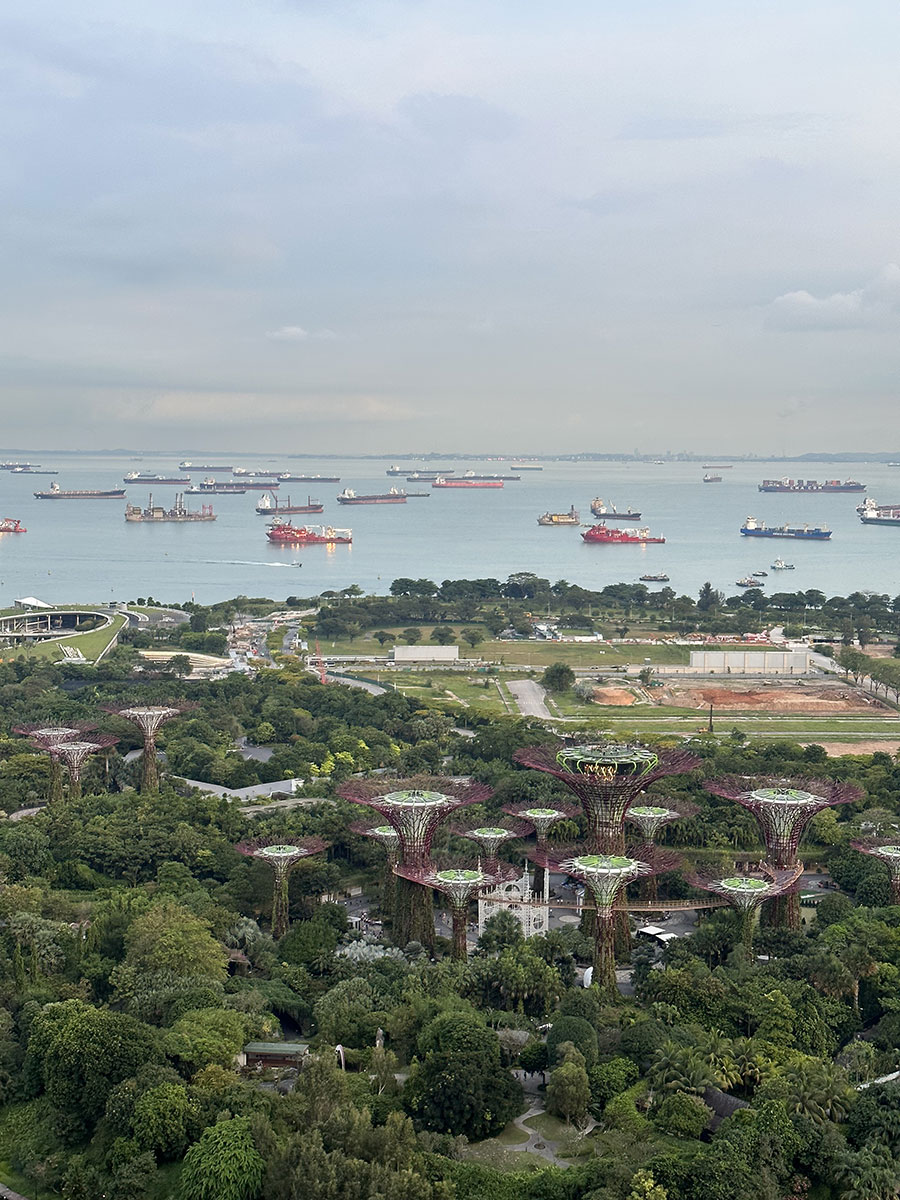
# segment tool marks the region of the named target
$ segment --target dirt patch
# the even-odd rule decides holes
[[[690,685],[669,684],[660,700],[665,704],[702,709],[709,707],[787,713],[866,713],[876,712],[894,715],[894,710],[873,697],[844,683],[826,683],[807,685],[780,683],[769,685],[737,682],[729,685]]]
[[[816,739],[812,742],[802,741],[802,745],[814,744],[821,745],[829,756],[856,755],[866,755],[878,752],[882,752],[895,756],[900,750],[900,740],[878,740],[846,742],[825,741]]]
[[[597,704],[616,707],[620,706],[625,707],[634,705],[636,701],[635,695],[626,688],[605,687],[603,688],[595,688],[593,692],[593,701]]]

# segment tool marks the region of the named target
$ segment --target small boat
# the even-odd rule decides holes
[[[771,565],[771,570],[791,570],[795,569],[794,564],[786,563],[784,559],[778,557]]]
[[[7,517],[0,519],[0,533],[24,533],[28,531],[21,523],[19,519]]]
[[[760,578],[768,576],[768,572],[764,570],[761,570],[752,572],[753,576]]]
[[[644,574],[639,577],[640,581],[645,582],[668,582],[670,578],[667,574],[662,573],[658,574]]]
[[[702,483],[715,483],[722,482],[722,476],[707,473],[703,476]]]
[[[747,588],[761,588],[763,585],[755,578],[749,576],[736,581],[736,586]]]

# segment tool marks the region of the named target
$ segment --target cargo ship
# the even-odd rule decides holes
[[[324,505],[308,496],[307,503],[294,505],[288,495],[286,502],[282,503],[275,494],[269,493],[262,497],[256,507],[256,513],[263,515],[294,514],[309,514],[322,513]]]
[[[317,475],[294,475],[287,472],[277,474],[278,480],[282,482],[321,483],[335,483],[340,482],[340,477],[334,477],[315,474]]]
[[[0,519],[0,533],[24,533],[28,531],[21,523],[19,519],[7,518]]]
[[[716,475],[706,473],[703,477],[702,482],[705,483],[715,483],[722,482],[722,475]]]
[[[470,469],[464,472],[461,478],[480,482],[501,480],[502,481],[519,481],[521,477],[519,475],[494,473],[486,474],[478,474]]]
[[[48,476],[59,474],[58,470],[52,469],[44,469],[28,466],[17,466],[12,468],[11,474],[20,474]]]
[[[859,509],[860,519],[863,524],[872,525],[900,526],[900,505],[877,505],[867,499],[866,504]]]
[[[235,476],[251,478],[276,478],[282,473],[277,469],[262,470],[258,469],[254,470],[250,470],[242,467],[232,467],[232,475]]]
[[[351,544],[353,532],[349,529],[337,529],[330,526],[311,526],[297,527],[281,522],[276,522],[267,531],[267,538],[275,544],[303,545],[318,544]]]
[[[167,477],[157,474],[145,472],[131,471],[124,476],[123,482],[129,483],[163,485],[172,485],[191,486],[191,480],[189,476],[183,477]]]
[[[462,478],[449,479],[438,475],[431,483],[432,488],[502,488],[504,484],[502,479],[486,479]]]
[[[569,526],[578,525],[580,521],[580,516],[577,510],[572,505],[567,513],[556,513],[546,512],[537,518],[537,523],[541,526]]]
[[[242,495],[246,493],[247,483],[241,482],[219,481],[210,477],[203,480],[198,484],[194,484],[186,490],[191,494],[225,494]]]
[[[196,473],[204,472],[211,473],[218,473],[231,472],[233,468],[231,464],[225,465],[220,464],[214,465],[195,464],[190,460],[183,460],[178,465],[178,469],[184,471]]]
[[[536,463],[514,463],[510,464],[512,471],[543,471],[543,465]]]
[[[813,479],[809,480],[784,478],[780,480],[764,479],[758,487],[759,492],[820,493],[854,493],[865,492],[866,485],[853,480],[826,480],[821,483]]]
[[[608,505],[600,498],[595,498],[591,503],[590,507],[592,515],[603,518],[607,520],[639,520],[642,515],[640,511],[633,511],[629,509],[623,512],[619,512],[614,505]]]
[[[733,469],[733,464],[721,464],[717,465],[703,464],[703,470],[717,471]]]
[[[415,467],[402,467],[392,464],[385,472],[387,476],[393,477],[406,476],[411,474],[417,470]]]
[[[658,574],[644,574],[639,577],[640,581],[645,582],[669,582],[670,577],[667,574],[662,573]]]
[[[177,523],[196,522],[207,522],[217,520],[211,505],[203,504],[198,512],[190,510],[184,505],[183,493],[177,493],[173,507],[168,509],[160,505],[154,505],[151,493],[147,508],[131,504],[126,504],[125,517],[126,522],[145,522],[154,523],[173,522]]]
[[[0,464],[0,470],[7,471],[20,471],[35,470],[40,464],[12,462],[7,461]]]
[[[439,477],[443,478],[455,474],[455,469],[445,469],[433,470],[417,468],[411,470],[407,477],[407,482],[430,481]]]
[[[741,534],[745,536],[818,540],[827,540],[831,538],[833,532],[826,527],[810,527],[806,525],[799,527],[791,527],[786,525],[769,527],[763,522],[758,521],[755,517],[749,516],[740,530]]]
[[[588,543],[607,544],[662,544],[667,540],[663,537],[655,537],[650,534],[649,528],[609,529],[605,524],[601,523],[590,528],[582,534],[583,540]]]
[[[353,489],[345,488],[336,498],[339,503],[345,505],[379,504],[386,503],[406,503],[407,496],[405,491],[391,487],[388,492],[379,494],[367,494],[359,495]]]
[[[102,489],[86,489],[62,490],[54,480],[48,491],[33,492],[34,498],[55,500],[66,499],[124,499],[126,493],[124,488]]]

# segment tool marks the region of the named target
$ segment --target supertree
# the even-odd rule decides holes
[[[624,847],[624,817],[639,794],[657,780],[693,770],[701,760],[682,749],[653,749],[644,746],[609,742],[560,748],[546,747],[530,747],[517,750],[513,756],[520,764],[554,776],[566,785],[577,797],[586,819],[586,836],[589,850],[605,854],[619,854]]]
[[[706,871],[688,876],[691,886],[714,893],[724,898],[740,917],[741,941],[747,953],[751,953],[754,928],[760,908],[765,901],[786,895],[795,887],[802,873],[802,865],[798,863],[793,868],[779,869],[765,864],[759,869],[764,878],[738,874],[722,877]]]
[[[697,810],[696,805],[683,801],[678,801],[677,808],[659,805],[632,805],[628,810],[625,818],[637,827],[645,844],[655,845],[657,835],[663,826],[695,814]],[[657,894],[656,875],[646,877],[642,884],[642,895],[649,900],[656,900]]]
[[[861,853],[875,857],[883,861],[887,866],[889,872],[891,901],[893,905],[900,905],[900,844],[886,840],[869,839],[851,841],[851,846]]]
[[[87,722],[79,722],[63,725],[51,725],[39,723],[13,726],[12,733],[30,737],[37,748],[48,754],[51,766],[48,803],[60,802],[63,796],[62,775],[59,757],[56,752],[56,748],[61,742],[73,740],[96,729],[96,724]]]
[[[381,909],[384,918],[388,920],[392,919],[394,907],[393,901],[395,888],[394,877],[394,869],[399,862],[400,838],[393,826],[386,824],[375,824],[364,820],[350,824],[351,831],[379,842],[386,850],[385,869],[382,885]]]
[[[462,807],[484,802],[492,795],[492,789],[486,785],[428,778],[407,781],[408,786],[391,791],[384,791],[384,785],[370,781],[352,780],[340,785],[336,791],[343,798],[376,810],[399,836],[399,864],[405,868],[421,869],[429,865],[431,846],[437,829],[450,813]],[[429,947],[433,945],[434,927],[430,888],[415,886],[397,869],[393,929],[395,941],[402,945],[416,940]]]
[[[437,890],[447,896],[452,913],[452,957],[454,961],[467,961],[466,929],[469,905],[479,892],[487,888],[493,888],[514,878],[517,874],[516,869],[508,864],[497,864],[492,867],[483,867],[480,863],[474,866],[469,865],[442,868],[429,864],[418,867],[397,866],[397,875],[422,889]]]
[[[66,764],[69,778],[69,799],[75,799],[82,795],[81,783],[82,767],[90,755],[110,748],[119,740],[112,735],[94,734],[90,741],[73,739],[56,743],[52,752]]]
[[[163,705],[145,705],[118,707],[114,706],[104,706],[105,710],[135,724],[141,732],[143,737],[142,772],[141,793],[158,792],[159,784],[156,750],[156,735],[161,726],[194,706],[191,702],[178,701]]]
[[[542,851],[548,849],[548,838],[551,827],[561,821],[571,819],[579,815],[580,810],[574,806],[566,804],[556,804],[551,807],[512,805],[504,806],[503,812],[515,818],[528,822],[534,829],[536,836],[538,849]],[[535,868],[533,886],[534,893],[539,896],[543,895],[545,888],[545,871],[540,862],[534,858]]]
[[[290,843],[283,843],[274,838],[263,838],[239,843],[236,847],[237,851],[246,856],[256,858],[268,864],[274,872],[273,906],[272,913],[272,935],[277,941],[287,932],[289,925],[289,877],[292,870],[302,859],[324,852],[330,844],[318,837],[306,837]]]
[[[483,851],[485,868],[489,871],[498,865],[499,857],[499,849],[504,842],[525,836],[529,831],[528,826],[522,821],[509,821],[493,825],[482,825],[471,827],[452,825],[451,830],[457,835],[477,843]]]
[[[643,846],[620,855],[585,853],[579,847],[555,851],[551,854],[541,855],[545,869],[560,871],[582,881],[592,897],[595,907],[593,972],[592,983],[606,995],[614,995],[616,991],[615,964],[616,905],[628,884],[638,878],[672,869],[679,861],[678,855],[662,852],[650,846]]]
[[[768,778],[753,780],[743,777],[731,777],[723,780],[706,781],[704,785],[711,793],[736,802],[751,812],[757,820],[766,849],[768,862],[776,869],[792,869],[797,865],[799,844],[810,821],[818,812],[828,807],[855,801],[861,797],[861,790],[854,785],[832,780],[788,780]],[[799,897],[795,892],[776,903],[776,923],[799,929],[800,921]]]

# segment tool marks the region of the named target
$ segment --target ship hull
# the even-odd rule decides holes
[[[807,530],[783,528],[770,528],[752,529],[742,528],[740,532],[745,537],[784,538],[803,540],[815,540],[822,541],[831,539],[831,531],[814,529]]]
[[[900,514],[893,516],[881,515],[869,516],[863,515],[860,519],[862,524],[871,525],[900,526]]]
[[[280,482],[288,483],[289,482],[314,483],[335,483],[340,482],[340,477],[330,477],[318,475],[313,476],[303,475],[298,476],[281,474],[277,477]]]
[[[337,497],[338,504],[347,505],[386,504],[405,503],[407,498],[405,494],[392,496],[388,495],[376,496]]]
[[[34,492],[34,497],[38,499],[63,500],[124,499],[126,494],[125,488],[99,491],[85,490],[46,492]]]
[[[480,489],[497,488],[503,488],[503,480],[489,480],[479,481],[458,479],[441,481],[435,480],[431,482],[431,487],[437,489],[467,489],[476,488]]]

